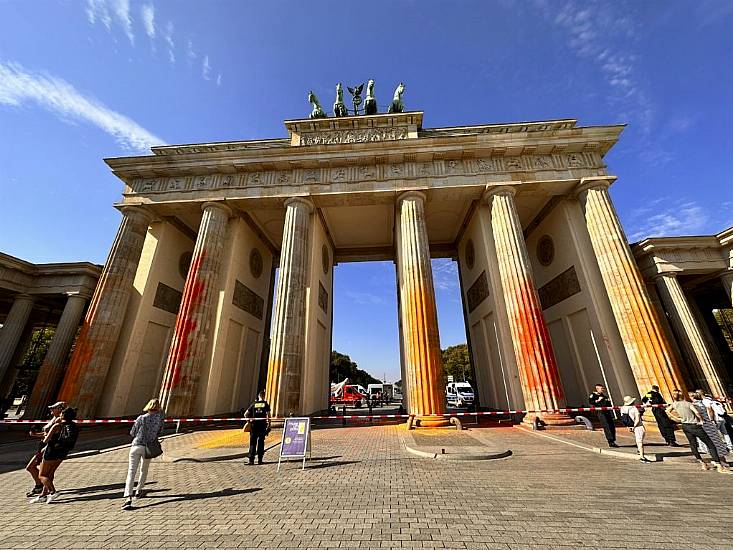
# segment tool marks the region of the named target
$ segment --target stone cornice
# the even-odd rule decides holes
[[[101,274],[102,266],[88,262],[48,263],[35,264],[0,252],[0,266],[11,269],[15,269],[27,275],[33,276],[52,275],[82,274],[97,277]]]
[[[124,180],[142,177],[198,175],[219,171],[229,173],[356,164],[377,164],[396,161],[475,158],[480,157],[508,157],[526,155],[538,155],[594,153],[602,158],[618,138],[624,126],[574,127],[574,121],[549,121],[545,122],[448,128],[421,131],[416,139],[396,139],[392,141],[377,141],[327,144],[291,147],[237,148],[236,143],[245,144],[251,142],[238,142],[184,146],[171,146],[180,150],[180,154],[160,154],[165,148],[155,148],[156,155],[104,159],[117,175]],[[364,119],[372,117],[350,117]]]

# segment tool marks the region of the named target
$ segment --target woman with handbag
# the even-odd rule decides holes
[[[164,425],[164,414],[160,409],[160,403],[158,399],[152,398],[143,409],[144,413],[136,418],[130,433],[133,438],[129,454],[129,467],[125,486],[123,510],[132,509],[133,490],[136,474],[139,467],[140,473],[136,490],[134,494],[135,498],[141,498],[143,494],[143,488],[146,481],[150,460],[162,454],[159,437]]]

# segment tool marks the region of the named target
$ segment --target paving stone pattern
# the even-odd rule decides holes
[[[427,548],[585,548],[662,549],[685,548],[730,548],[733,477],[698,470],[694,463],[654,464],[604,457],[512,428],[475,429],[464,433],[488,445],[513,449],[513,457],[491,461],[451,462],[416,458],[404,451],[405,429],[397,426],[315,430],[313,434],[313,458],[304,472],[293,461],[276,473],[276,449],[269,451],[264,466],[247,466],[237,449],[219,449],[222,459],[204,462],[153,462],[150,471],[150,497],[138,501],[135,511],[121,511],[121,493],[127,466],[127,451],[123,449],[66,462],[58,471],[57,484],[63,495],[50,505],[30,505],[23,495],[30,485],[26,472],[16,470],[0,474],[0,498],[3,520],[0,526],[0,549],[135,548]],[[167,452],[194,456],[208,435],[203,431],[166,440]]]

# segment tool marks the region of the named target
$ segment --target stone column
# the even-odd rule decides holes
[[[491,224],[505,305],[526,408],[530,410],[555,410],[566,406],[564,393],[549,334],[533,279],[529,257],[514,199],[516,191],[512,185],[488,188],[485,197],[491,209]],[[526,415],[525,421],[537,416],[546,423],[552,425],[571,425],[575,422],[565,414],[552,412]]]
[[[34,298],[27,294],[21,294],[16,296],[0,332],[0,381],[2,381],[11,363],[17,347],[29,318],[34,304]]]
[[[715,397],[725,395],[724,387],[716,370],[712,356],[706,344],[702,333],[677,278],[675,273],[668,272],[657,275],[655,279],[665,309],[668,314],[680,345],[683,349],[694,374],[696,387],[710,390]]]
[[[305,328],[308,246],[313,204],[307,199],[297,197],[288,199],[285,203],[286,211],[280,261],[280,271],[277,285],[276,308],[274,313],[268,369],[266,393],[274,416],[280,417],[301,412],[301,383],[303,374],[305,346]]]
[[[102,392],[125,315],[144,242],[152,215],[142,207],[127,206],[121,209],[123,218],[97,285],[72,354],[58,397],[77,408],[79,418],[93,417]]]
[[[439,426],[448,424],[448,419],[442,416],[445,412],[445,394],[442,385],[442,364],[429,245],[424,210],[425,194],[411,190],[398,197],[400,240],[397,256],[400,282],[400,309],[404,354],[408,411],[417,416],[421,426]]]
[[[728,270],[721,275],[720,279],[729,298],[729,302],[733,305],[733,270]]]
[[[653,307],[608,192],[608,188],[613,178],[584,178],[577,191],[584,212],[587,228],[610,303],[640,395],[644,395],[652,385],[658,385],[663,395],[669,400],[673,389],[678,388],[685,392],[685,385],[672,351],[654,314]]]
[[[203,213],[191,262],[184,286],[181,304],[178,314],[165,369],[159,398],[168,416],[191,416],[195,411],[199,380],[210,346],[210,329],[216,308],[222,259],[229,218],[232,214],[231,209],[222,203],[208,202],[202,205]]]
[[[47,405],[53,401],[63,375],[63,367],[79,328],[87,301],[89,297],[78,293],[70,293],[48,349],[37,377],[24,415],[27,419],[43,418]]]

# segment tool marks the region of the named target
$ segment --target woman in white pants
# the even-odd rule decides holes
[[[149,401],[143,410],[144,414],[137,417],[130,432],[133,439],[129,454],[129,467],[125,487],[123,509],[127,510],[132,508],[132,501],[134,484],[137,471],[141,470],[137,485],[137,489],[134,494],[137,499],[143,496],[142,490],[146,480],[150,459],[145,458],[146,445],[157,441],[163,428],[164,422],[164,414],[160,409],[160,401],[154,398]]]
[[[623,405],[620,409],[620,414],[623,415],[625,414],[629,416],[633,423],[629,428],[634,435],[640,457],[639,460],[644,463],[652,462],[645,457],[643,440],[644,441],[646,431],[643,423],[641,414],[634,404],[636,398],[629,396],[625,396],[623,400]]]

